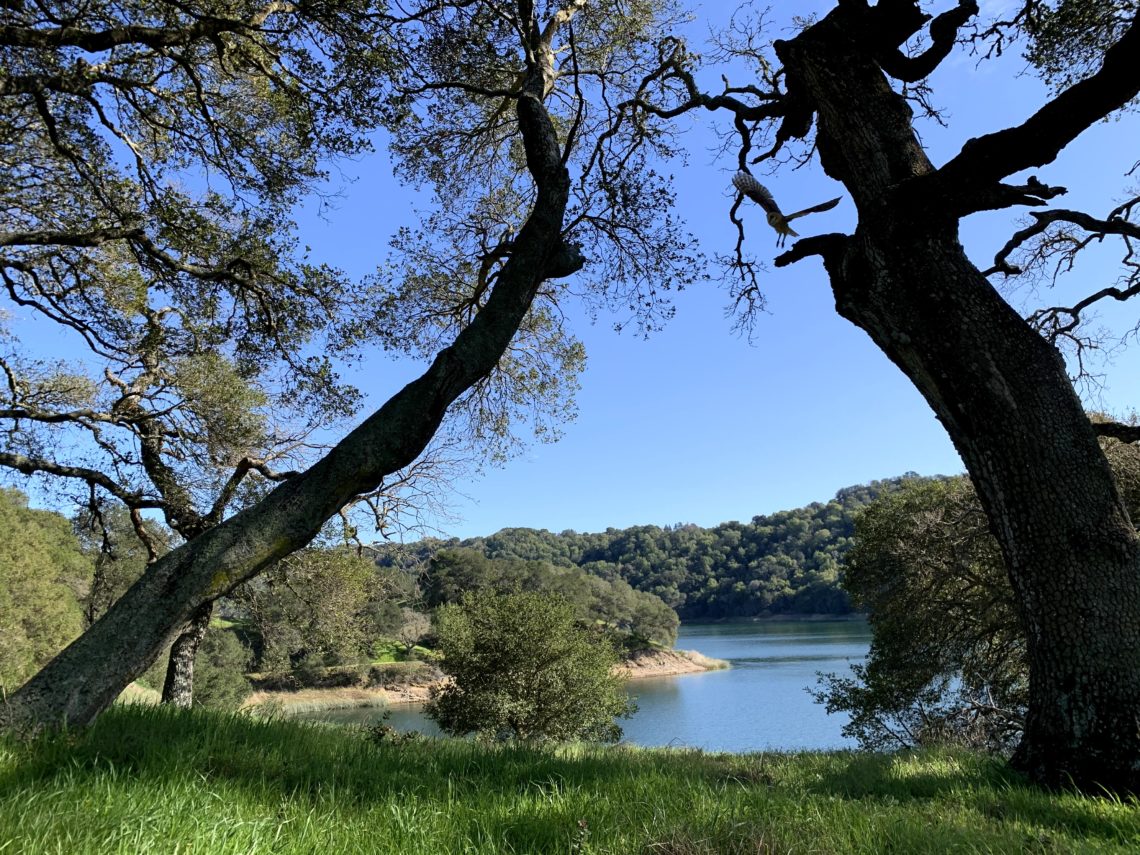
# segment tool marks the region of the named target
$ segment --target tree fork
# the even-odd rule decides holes
[[[789,89],[814,104],[818,117],[817,145],[825,172],[848,186],[861,218],[853,237],[820,245],[840,314],[862,328],[919,389],[947,430],[965,462],[1001,547],[1026,628],[1030,669],[1030,705],[1024,736],[1013,763],[1041,785],[1136,791],[1140,784],[1140,544],[1059,353],[1011,309],[966,256],[957,236],[957,219],[938,198],[904,199],[897,189],[936,173],[914,134],[909,105],[893,90],[874,59],[874,46],[860,43],[860,4],[844,4],[793,40],[775,44],[788,73]],[[932,181],[926,189],[937,192],[943,183]]]

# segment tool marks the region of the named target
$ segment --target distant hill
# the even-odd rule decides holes
[[[831,501],[765,516],[755,516],[749,523],[727,522],[709,529],[690,524],[660,527],[652,525],[610,530],[600,533],[554,532],[525,528],[508,528],[486,537],[425,541],[412,545],[411,553],[424,562],[438,550],[458,547],[480,551],[488,558],[548,562],[557,566],[575,566],[607,580],[622,579],[635,589],[658,595],[685,620],[788,614],[844,614],[852,611],[847,595],[839,586],[843,558],[852,541],[854,513],[862,506],[916,475],[909,473],[904,476],[841,489]]]

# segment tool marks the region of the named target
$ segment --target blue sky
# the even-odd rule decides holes
[[[863,333],[836,315],[826,278],[818,261],[810,260],[765,277],[769,313],[761,318],[751,344],[734,334],[724,312],[728,294],[714,278],[678,295],[676,319],[648,340],[613,332],[605,316],[592,326],[579,305],[566,305],[575,332],[586,344],[589,360],[578,399],[579,415],[556,445],[533,445],[505,466],[459,482],[449,500],[453,519],[435,518],[439,531],[464,538],[512,526],[593,531],[644,523],[713,525],[830,498],[839,487],[913,471],[925,474],[961,472],[963,466],[944,431],[913,387]],[[967,138],[1023,120],[1041,103],[1046,91],[1015,54],[980,66],[973,57],[953,57],[933,77],[937,105],[944,109],[950,128],[922,122],[921,135],[937,165],[950,158]],[[384,156],[341,167],[352,182],[324,222],[305,214],[302,236],[320,256],[357,273],[370,271],[384,242],[399,224],[409,222],[415,198],[396,184]],[[1044,182],[1066,184],[1072,191],[1057,202],[1103,216],[1123,193],[1140,129],[1135,113],[1094,127],[1052,165],[1036,173]],[[733,160],[716,156],[711,116],[704,113],[691,124],[688,165],[673,164],[679,205],[706,252],[725,251],[735,238],[727,216]],[[1138,402],[1137,347],[1104,365],[1104,386],[1086,399],[1090,407],[1129,412]],[[813,204],[843,192],[815,166],[763,178],[786,210]],[[962,238],[972,257],[985,266],[1016,227],[1023,212],[1007,211],[974,216],[963,225]],[[376,406],[412,376],[417,367],[378,358],[354,377]],[[1084,267],[1070,289],[1038,295],[1045,301],[1106,284],[1117,275],[1115,246]],[[804,233],[851,229],[854,209],[846,197],[836,210],[803,220]],[[745,213],[756,252],[774,257],[773,236],[754,207]],[[1106,326],[1126,330],[1137,313],[1130,307],[1102,314]],[[718,87],[720,69],[708,68],[702,78],[709,90]],[[1014,304],[1034,305],[1031,294],[1017,293]],[[706,30],[698,20],[694,37]]]
[[[764,280],[769,312],[759,319],[752,343],[737,336],[724,312],[729,297],[715,273],[677,296],[677,317],[647,341],[611,331],[612,317],[591,324],[581,305],[563,304],[573,331],[585,342],[589,360],[578,399],[579,415],[556,444],[530,446],[506,465],[454,482],[448,515],[428,519],[438,533],[467,537],[514,526],[593,531],[646,523],[711,525],[828,499],[841,487],[913,471],[925,474],[961,472],[963,466],[944,432],[914,388],[862,332],[837,316],[823,268],[815,259],[769,273]],[[413,224],[417,195],[396,183],[380,137],[376,156],[337,165],[329,189],[340,194],[332,206],[306,205],[298,214],[301,242],[312,246],[312,257],[365,276],[383,260],[389,237],[399,226]],[[931,80],[950,127],[922,121],[920,133],[936,165],[954,155],[966,139],[1019,122],[1041,104],[1046,90],[1014,52],[992,63],[957,54]],[[1140,117],[1134,112],[1093,127],[1053,164],[1035,173],[1045,182],[1071,188],[1056,204],[1104,215],[1137,180],[1124,175],[1135,164]],[[688,162],[665,165],[675,178],[679,208],[708,256],[730,249],[736,236],[728,218],[734,157],[718,157],[714,125],[728,119],[703,113],[689,120]],[[815,166],[761,177],[788,211],[843,194],[838,208],[800,221],[803,234],[853,229],[854,208],[842,189]],[[1086,392],[1087,406],[1125,414],[1140,403],[1140,346],[1095,366],[1104,373],[1103,386]],[[1011,298],[1020,309],[1049,301],[1063,304],[1116,279],[1120,254],[1114,245],[1093,254],[1060,290],[1018,291]],[[367,393],[367,409],[375,409],[424,367],[378,353],[347,376]],[[1015,210],[973,216],[963,224],[962,239],[972,257],[985,267],[1025,214]],[[770,260],[776,253],[773,236],[754,205],[743,209],[754,253]],[[1136,324],[1136,306],[1109,306],[1100,316],[1105,326],[1122,332]],[[697,51],[710,23],[706,13],[692,25],[689,40]],[[709,66],[699,78],[709,91],[719,89],[721,68]],[[795,3],[796,14],[830,8],[830,1]],[[744,75],[732,70],[732,83],[746,83]]]

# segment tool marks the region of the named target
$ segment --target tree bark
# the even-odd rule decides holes
[[[862,328],[919,389],[947,430],[965,462],[1001,546],[1025,626],[1030,667],[1030,709],[1015,764],[1042,785],[1134,790],[1140,782],[1140,543],[1059,353],[1012,310],[964,254],[951,201],[911,192],[935,171],[915,136],[908,103],[894,91],[859,34],[866,32],[865,4],[844,4],[793,40],[775,44],[787,71],[789,91],[810,101],[816,110],[818,151],[825,172],[847,185],[859,211],[859,224],[853,236],[816,237],[776,262],[789,263],[810,253],[822,254],[840,314]]]
[[[513,251],[483,309],[434,360],[424,374],[407,385],[308,470],[276,487],[267,497],[156,561],[106,614],[14,694],[0,710],[0,727],[28,729],[89,723],[173,641],[200,608],[311,540],[326,521],[355,496],[375,488],[382,478],[413,461],[430,441],[451,402],[493,370],[526,314],[541,284],[548,278],[568,275],[582,266],[581,253],[563,242],[561,232],[570,184],[556,132],[543,104],[544,81],[539,73],[531,73],[517,102],[517,114],[528,168],[537,188],[535,202],[513,245]]]
[[[162,703],[181,708],[191,708],[193,700],[194,665],[198,649],[207,631],[213,612],[213,601],[204,604],[198,608],[187,625],[174,641],[170,651],[161,699]]]

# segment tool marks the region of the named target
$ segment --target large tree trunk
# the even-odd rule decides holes
[[[441,351],[424,374],[401,390],[310,469],[278,486],[263,500],[159,559],[94,625],[0,706],[0,726],[30,729],[67,724],[86,725],[144,671],[189,622],[198,609],[310,541],[324,523],[354,497],[375,488],[382,478],[413,461],[433,437],[450,403],[494,369],[525,316],[540,285],[547,279],[570,275],[584,263],[579,252],[562,241],[561,230],[570,185],[556,133],[542,102],[545,81],[536,73],[529,78],[516,106],[528,167],[537,187],[536,199],[485,306],[449,347]]]
[[[213,612],[213,601],[201,605],[187,625],[174,641],[168,659],[168,665],[162,692],[162,703],[181,708],[190,708],[193,701],[194,664],[199,647],[207,631]]]
[[[792,41],[776,44],[788,73],[789,91],[808,100],[818,116],[817,147],[826,172],[846,185],[859,208],[859,225],[853,237],[825,236],[787,254],[782,264],[818,250],[829,272],[839,313],[863,329],[917,386],[946,428],[962,456],[1002,548],[1027,633],[1031,699],[1025,733],[1014,762],[1042,784],[1134,789],[1140,781],[1140,544],[1059,353],[1010,308],[966,256],[958,240],[956,217],[939,198],[918,198],[906,188],[935,171],[914,135],[909,106],[891,87],[858,34],[865,31],[857,4],[846,4]]]

